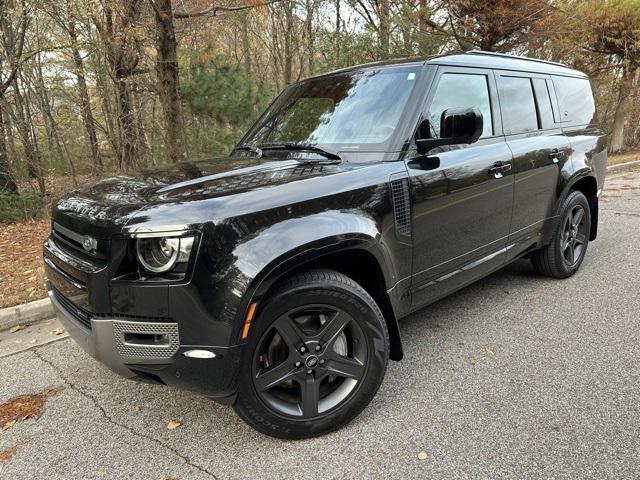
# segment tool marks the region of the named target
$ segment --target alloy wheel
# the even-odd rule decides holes
[[[581,258],[587,241],[586,222],[586,213],[582,205],[575,205],[568,213],[564,221],[561,235],[560,246],[563,258],[566,264],[571,267],[575,266]]]
[[[252,376],[255,389],[262,401],[275,412],[287,416],[308,419],[324,414],[346,401],[355,391],[366,372],[368,348],[364,332],[350,314],[334,306],[319,304],[296,308],[277,318],[261,337],[254,355]]]

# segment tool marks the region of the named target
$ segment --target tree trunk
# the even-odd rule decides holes
[[[14,123],[11,114],[7,108],[7,104],[2,105],[2,98],[0,98],[0,113],[4,112],[4,126],[6,134],[6,142],[9,164],[12,168],[15,162],[18,157],[17,155],[15,143],[14,129],[13,125]]]
[[[250,45],[249,30],[248,26],[249,22],[249,17],[250,13],[246,12],[240,20],[242,23],[242,47],[243,57],[246,75],[249,76],[251,75],[253,68],[253,61],[251,49]]]
[[[138,129],[135,112],[133,107],[131,91],[124,78],[119,78],[116,83],[116,88],[118,103],[118,124],[120,135],[119,167],[121,170],[128,171],[135,169],[138,158]]]
[[[144,114],[143,97],[139,89],[139,85],[135,85],[131,90],[133,103],[133,107],[135,114],[137,131],[138,147],[138,158],[139,164],[146,167],[150,156],[151,150],[148,140],[146,130],[144,124]],[[152,158],[152,162],[155,166],[155,163]]]
[[[165,148],[168,159],[172,162],[186,160],[187,156],[184,129],[184,122],[182,112],[179,87],[179,72],[176,49],[177,47],[173,21],[173,16],[171,0],[155,0],[156,43],[157,49],[157,56],[156,69],[158,82],[159,100],[162,105],[165,118]]]
[[[313,27],[313,18],[315,7],[314,0],[306,0],[306,10],[305,31],[307,38],[307,50],[306,55],[308,58],[308,74],[313,75],[315,67],[315,63],[314,59],[315,53],[315,41]]]
[[[379,15],[379,37],[381,54],[381,58],[384,59],[388,58],[390,53],[390,30],[389,26],[390,18],[390,5],[389,0],[380,0]]]
[[[134,170],[138,163],[145,164],[147,151],[142,149],[144,131],[138,123],[133,95],[133,88],[140,59],[140,49],[141,43],[137,33],[137,23],[140,17],[142,0],[120,0],[116,2],[103,2],[103,18],[95,17],[94,21],[103,42],[106,57],[115,89],[117,109],[118,157],[119,168],[126,171]],[[112,9],[112,3],[117,5],[118,9]]]
[[[120,151],[119,138],[117,131],[117,122],[115,119],[116,115],[113,108],[113,102],[116,96],[108,86],[106,80],[105,69],[103,63],[99,62],[94,69],[96,80],[96,85],[101,102],[101,106],[102,114],[105,120],[105,131],[109,142],[115,155],[118,156]]]
[[[419,55],[426,55],[431,52],[429,52],[429,41],[427,33],[428,29],[428,11],[427,0],[419,0],[419,15],[418,38],[418,45]]]
[[[4,122],[3,103],[0,100],[0,193],[17,193],[17,186],[11,173],[11,169],[7,149],[7,145],[5,140],[6,136],[6,130]]]
[[[614,116],[614,121],[611,136],[610,152],[615,153],[624,150],[624,135],[625,119],[628,108],[633,81],[633,76],[635,69],[625,65],[622,70],[622,77],[620,80],[618,88],[618,100]]]
[[[51,102],[44,81],[42,69],[42,65],[40,55],[36,56],[35,73],[36,77],[35,82],[36,94],[44,120],[47,136],[47,140],[50,165],[51,163],[51,153],[53,145],[57,151],[58,158],[61,160],[66,159],[70,169],[74,185],[77,185],[76,173],[75,166],[72,159],[67,150],[66,146],[58,133],[57,124],[53,116],[51,109]],[[35,137],[35,131],[33,136]]]
[[[284,84],[289,85],[293,79],[293,33],[294,14],[293,10],[294,6],[293,1],[289,0],[284,3],[285,10],[284,53]]]
[[[77,35],[75,29],[75,21],[71,20],[68,26],[68,30],[71,42],[71,48],[77,82],[80,104],[81,115],[85,131],[87,144],[90,152],[95,172],[101,172],[104,166],[99,153],[99,145],[92,111],[85,76],[84,62],[77,46]]]
[[[341,44],[340,33],[341,15],[340,8],[340,0],[335,0],[336,17],[335,20],[335,43],[334,47],[335,61],[335,65],[336,67],[340,66],[340,48]]]
[[[44,196],[45,191],[43,167],[35,143],[35,139],[32,135],[32,131],[27,120],[30,116],[25,111],[26,106],[22,95],[20,89],[18,82],[14,82],[14,92],[16,104],[15,113],[16,126],[20,135],[27,164],[29,176],[37,180],[40,192]]]

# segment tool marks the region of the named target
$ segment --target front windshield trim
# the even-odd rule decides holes
[[[421,80],[424,65],[420,63],[401,63],[388,65],[375,65],[363,68],[339,71],[299,81],[285,88],[276,98],[244,136],[239,145],[249,145],[259,148],[265,143],[296,143],[314,146],[333,152],[347,152],[351,153],[366,152],[387,152],[397,141],[398,134],[404,119],[411,107],[409,100]],[[297,102],[301,99],[324,98],[319,95],[304,96],[295,93],[306,86],[310,89],[314,87],[314,83],[319,85],[318,89],[324,88],[329,94],[335,94],[334,90],[338,89],[340,80],[356,78],[363,75],[372,74],[369,78],[379,75],[383,79],[382,75],[401,75],[406,73],[412,84],[403,90],[404,85],[398,84],[396,80],[388,80],[387,84],[391,86],[394,93],[400,96],[401,102],[392,116],[393,124],[383,125],[388,133],[382,141],[348,141],[351,139],[327,138],[320,138],[310,141],[306,138],[298,139],[273,139],[269,137],[282,120],[282,115],[291,109],[291,101]],[[339,98],[339,103],[335,103],[328,117],[337,117],[335,106],[350,96],[348,94]],[[274,123],[266,133],[259,137],[260,130],[264,128],[271,119]],[[313,134],[320,124],[312,122]],[[331,89],[332,83],[336,85],[335,89]],[[364,94],[362,98],[366,98],[366,90]]]

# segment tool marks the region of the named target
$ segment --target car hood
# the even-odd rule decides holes
[[[143,171],[136,175],[112,177],[74,190],[62,198],[53,208],[53,220],[81,234],[88,234],[104,239],[121,231],[124,226],[130,223],[140,223],[149,218],[149,214],[143,214],[156,207],[177,204],[184,205],[190,203],[219,199],[218,204],[222,203],[226,197],[236,197],[244,193],[289,184],[316,177],[334,174],[354,167],[320,160],[308,161],[284,157],[280,159],[243,157],[227,157],[195,162],[183,162],[170,167]],[[208,212],[213,217],[215,212]]]

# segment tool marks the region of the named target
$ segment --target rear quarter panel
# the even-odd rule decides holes
[[[584,128],[574,127],[569,129],[565,129],[565,133],[569,139],[571,145],[570,156],[573,174],[572,181],[577,177],[588,176],[586,175],[595,177],[598,189],[602,189],[604,185],[606,172],[607,160],[607,136],[603,133],[601,129],[595,126],[591,126]]]

